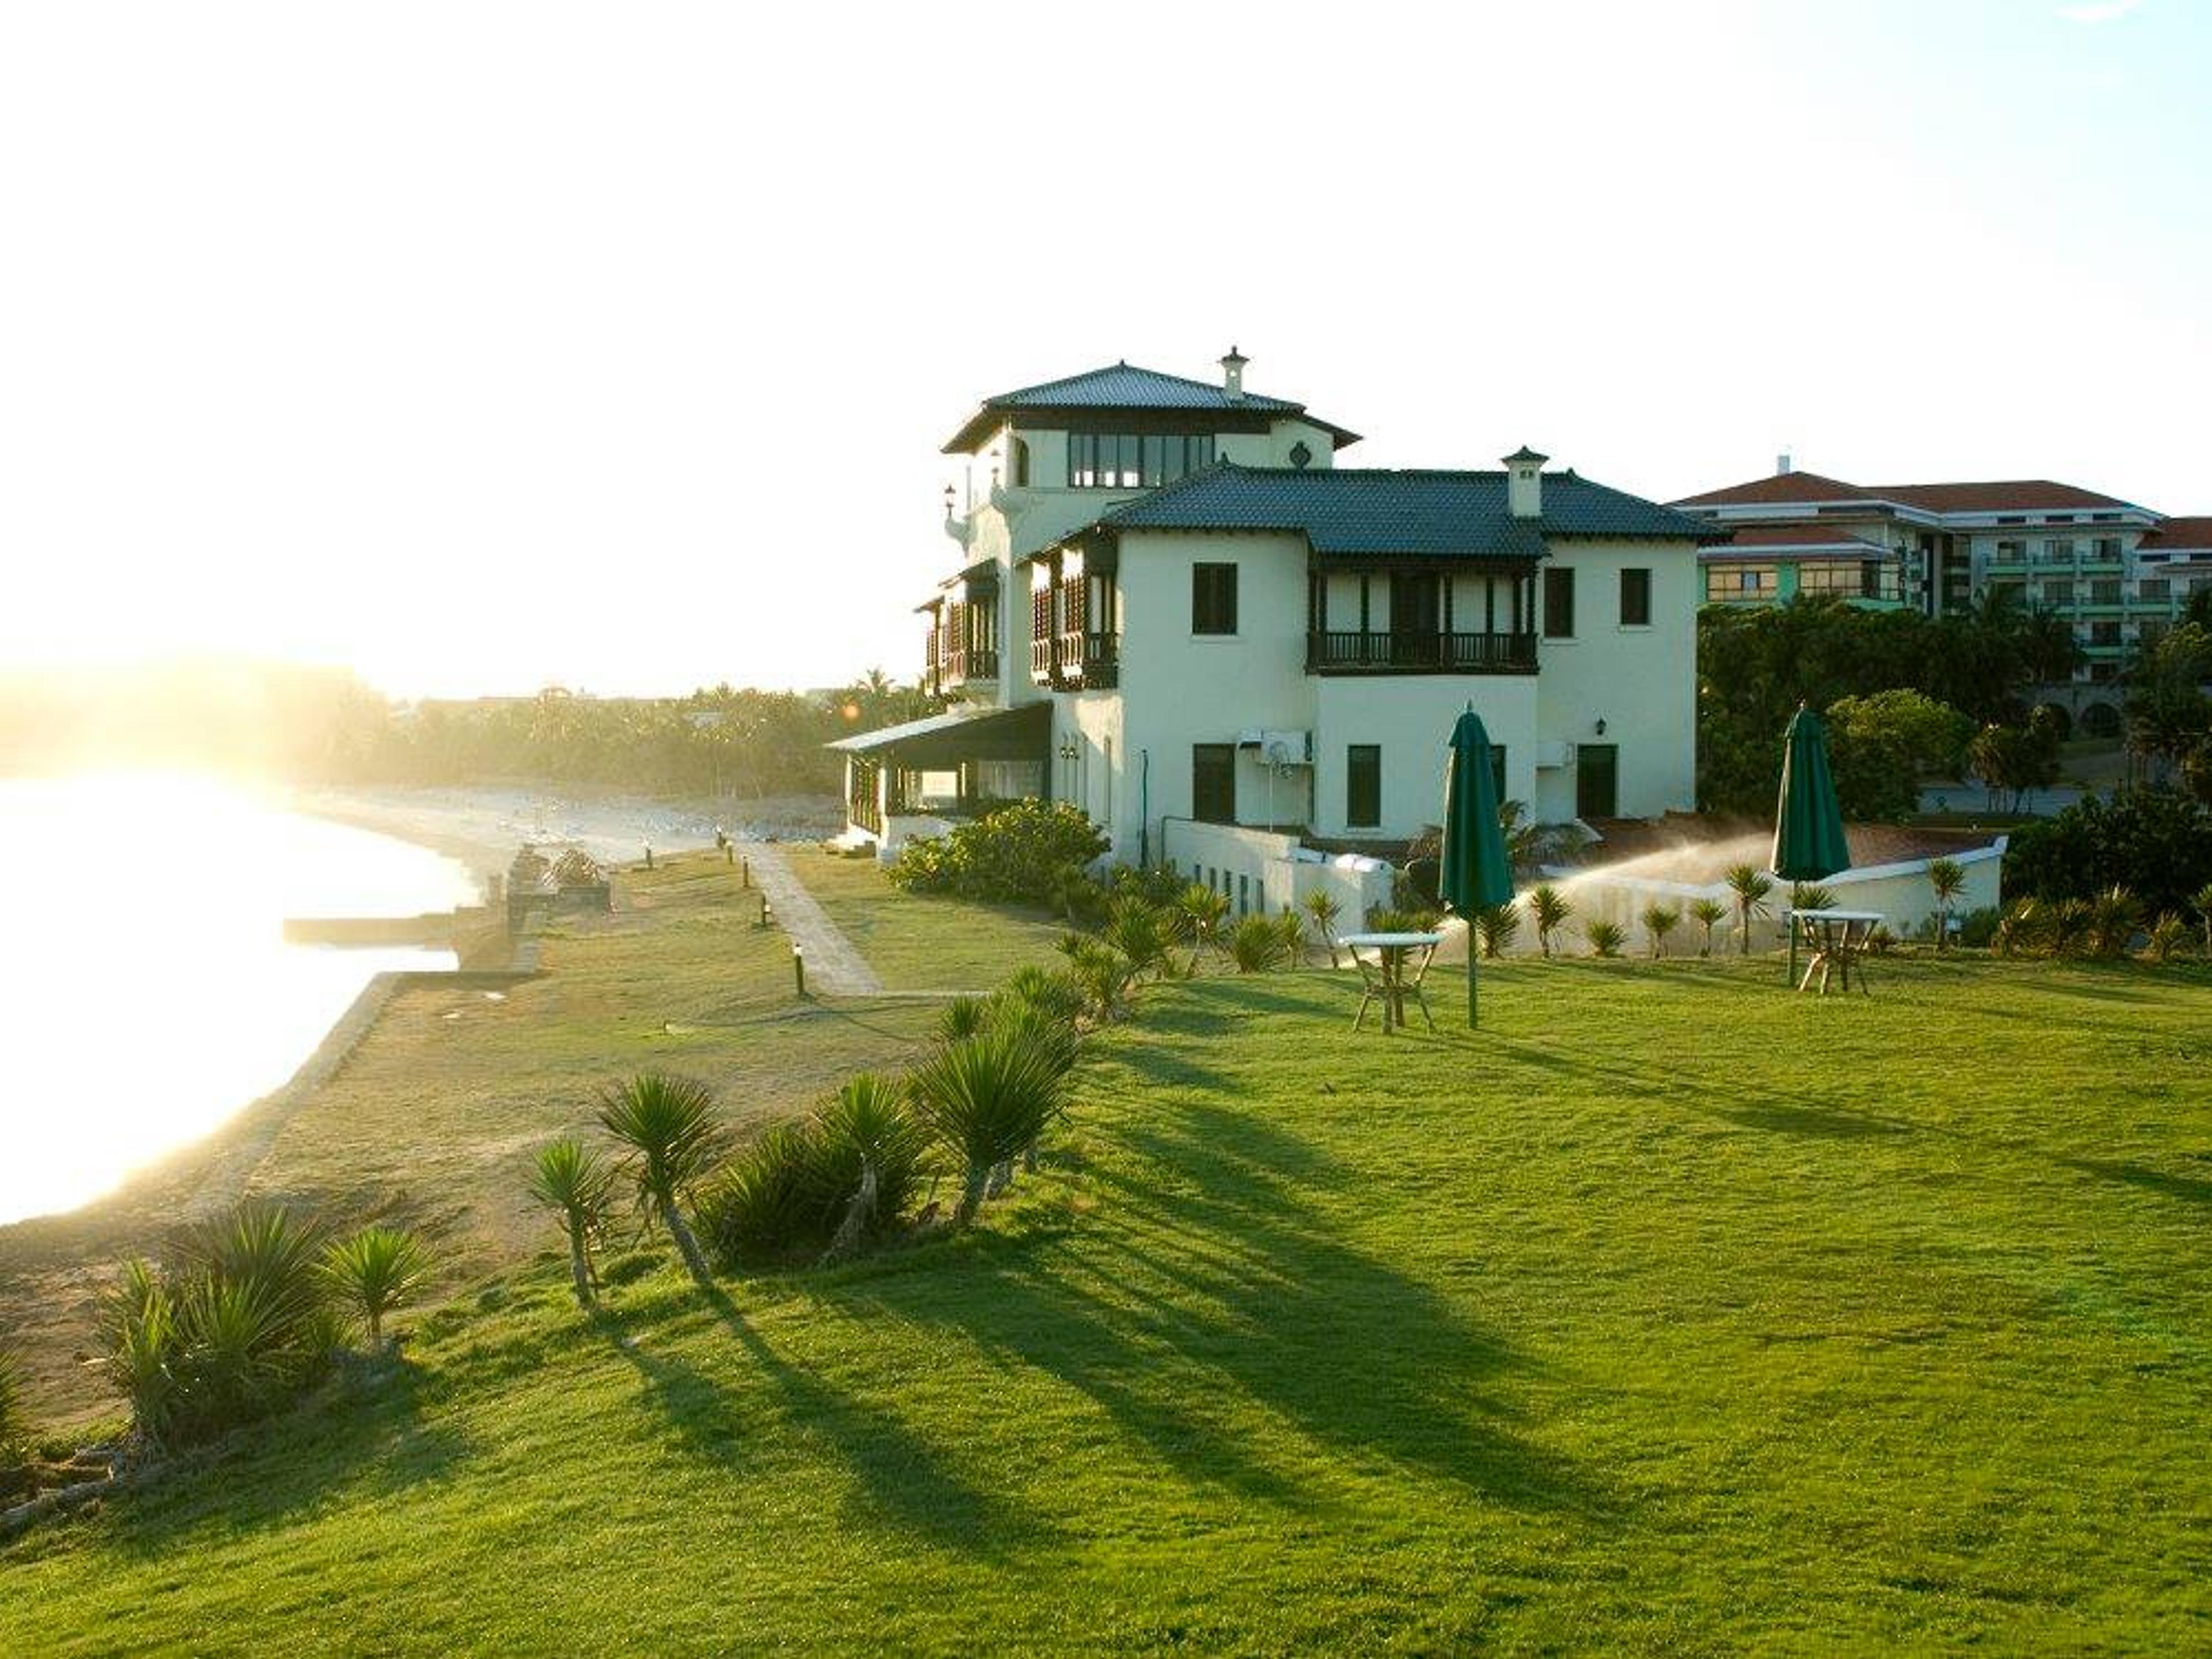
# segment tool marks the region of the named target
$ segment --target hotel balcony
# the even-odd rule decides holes
[[[1537,672],[1537,636],[1534,633],[1486,632],[1413,633],[1317,630],[1308,635],[1307,672],[1320,675],[1383,674],[1515,674]]]
[[[1113,688],[1118,684],[1118,634],[1083,630],[1066,630],[1031,642],[1031,675],[1035,684],[1060,690]]]

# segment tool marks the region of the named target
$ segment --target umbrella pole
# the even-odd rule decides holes
[[[1469,1029],[1474,1029],[1478,1024],[1478,1001],[1476,945],[1474,927],[1470,922],[1468,929],[1468,1007]]]
[[[1785,988],[1794,988],[1796,982],[1796,967],[1797,950],[1797,941],[1794,911],[1784,908],[1784,925],[1788,938],[1788,964],[1786,969]]]

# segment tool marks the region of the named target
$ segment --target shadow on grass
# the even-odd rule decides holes
[[[1765,1132],[1842,1139],[1905,1135],[1911,1132],[1907,1126],[1885,1119],[1811,1104],[1770,1099],[1763,1103],[1707,1109],[1707,1115],[1747,1128]]]
[[[1047,1372],[1090,1396],[1123,1430],[1184,1480],[1302,1512],[1327,1509],[1338,1482],[1313,1476],[1316,1446],[1357,1470],[1382,1461],[1455,1485],[1472,1498],[1520,1509],[1607,1517],[1616,1503],[1570,1462],[1518,1431],[1499,1384],[1536,1367],[1413,1275],[1346,1243],[1312,1201],[1313,1190],[1350,1179],[1307,1141],[1239,1111],[1178,1103],[1127,1131],[1139,1162],[1095,1172],[1109,1212],[1129,1221],[1092,1231],[1093,1249],[1079,1253],[999,1238],[980,1238],[959,1282],[877,1281],[824,1290],[878,1318],[954,1327],[1001,1361]]]
[[[349,1364],[331,1391],[287,1414],[240,1430],[234,1449],[221,1445],[181,1455],[181,1467],[111,1508],[118,1545],[138,1555],[157,1556],[211,1532],[246,1534],[293,1524],[342,1494],[349,1498],[398,1493],[452,1478],[474,1445],[454,1426],[422,1419],[425,1374],[404,1360]]]
[[[960,1554],[994,1557],[1041,1540],[1041,1527],[1000,1498],[968,1482],[940,1449],[886,1410],[840,1389],[807,1368],[782,1358],[757,1331],[719,1285],[701,1292],[717,1322],[735,1339],[747,1364],[765,1386],[768,1411],[747,1407],[760,1398],[678,1356],[656,1352],[604,1310],[596,1317],[620,1355],[639,1370],[652,1400],[690,1454],[742,1476],[755,1472],[761,1448],[776,1435],[796,1435],[820,1449],[854,1477],[849,1503],[860,1522],[894,1528]]]
[[[2200,1206],[2212,1206],[2212,1179],[2173,1174],[2125,1161],[2065,1157],[2055,1160],[2063,1165],[2106,1180],[2133,1187],[2178,1200]]]

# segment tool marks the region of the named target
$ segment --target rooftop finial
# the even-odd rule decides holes
[[[1224,372],[1224,395],[1231,400],[1241,400],[1244,394],[1242,381],[1243,372],[1249,361],[1233,343],[1229,352],[1218,361]]]

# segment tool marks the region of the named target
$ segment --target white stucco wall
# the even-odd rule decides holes
[[[1576,570],[1575,637],[1539,639],[1538,738],[1567,745],[1570,764],[1544,769],[1537,780],[1535,805],[1540,822],[1563,822],[1576,816],[1576,775],[1571,761],[1576,745],[1602,743],[1618,745],[1618,815],[1644,817],[1695,807],[1695,620],[1701,579],[1693,545],[1685,542],[1571,542],[1553,543],[1549,560]],[[1620,571],[1639,567],[1651,571],[1651,625],[1640,628],[1620,623]],[[1540,577],[1534,627],[1542,622]],[[1601,737],[1594,728],[1601,719],[1607,729]]]
[[[1531,802],[1536,789],[1537,677],[1531,675],[1441,676],[1331,676],[1317,679],[1316,734],[1316,833],[1326,836],[1405,839],[1441,821],[1445,746],[1459,714],[1472,702],[1493,743],[1506,747],[1506,798]],[[1348,747],[1365,744],[1380,744],[1382,823],[1379,829],[1350,825],[1346,818]]]

